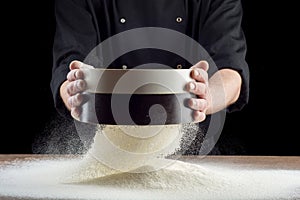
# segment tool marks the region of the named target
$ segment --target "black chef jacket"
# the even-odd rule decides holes
[[[248,67],[245,60],[246,50],[246,44],[244,35],[241,28],[242,14],[242,8],[240,0],[56,0],[55,10],[56,22],[56,31],[54,39],[53,54],[53,67],[51,84],[55,105],[59,112],[69,115],[59,95],[59,86],[64,82],[69,71],[68,65],[73,60],[79,60],[83,61],[93,48],[106,39],[118,33],[135,28],[148,27],[157,27],[166,28],[178,31],[192,38],[201,44],[210,55],[219,68],[231,68],[236,70],[241,74],[243,81],[241,94],[237,102],[229,107],[228,111],[240,110],[248,101],[249,85]],[[126,64],[129,68],[146,63],[161,63],[172,67],[181,66],[188,69],[191,65],[183,59],[166,52],[142,49],[136,52],[129,53],[114,61],[113,66],[117,67]]]

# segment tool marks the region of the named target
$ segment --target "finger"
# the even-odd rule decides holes
[[[80,69],[83,63],[77,60],[72,61],[69,65],[69,69],[72,70],[76,69]]]
[[[70,71],[67,75],[67,79],[70,81],[79,80],[77,79],[82,79],[84,78],[84,74],[82,70],[78,69],[74,69]]]
[[[83,101],[83,96],[81,94],[77,94],[68,98],[68,103],[70,107],[77,107],[82,105]]]
[[[77,94],[68,98],[68,105],[71,107],[76,107],[81,106],[87,102],[88,102],[89,97],[88,96],[88,95],[80,93]]]
[[[191,98],[190,100],[189,98],[188,105],[189,107],[194,110],[198,111],[202,111],[202,112],[206,110],[207,108],[207,100],[203,99],[201,99]]]
[[[71,110],[71,115],[74,119],[79,120],[81,113],[81,107],[72,107]]]
[[[205,70],[198,68],[194,68],[191,72],[191,77],[197,81],[201,82],[208,83],[208,74]]]
[[[67,87],[67,93],[71,96],[72,96],[78,93],[83,92],[86,88],[86,82],[83,80],[75,80],[77,81],[70,82]]]
[[[88,69],[94,68],[93,66],[86,64],[77,60],[75,60],[71,62],[69,66],[69,68],[70,70],[84,68],[90,68]]]
[[[193,113],[193,117],[195,122],[201,122],[205,120],[206,118],[206,114],[203,112],[198,111],[194,111]]]
[[[209,65],[207,61],[203,60],[199,61],[198,63],[191,67],[191,69],[200,68],[198,69],[203,69],[204,71],[208,71],[209,67]]]
[[[186,87],[187,87],[187,91],[188,91],[197,95],[200,97],[205,98],[207,93],[207,85],[201,82],[197,82],[193,81],[191,82],[189,82]]]

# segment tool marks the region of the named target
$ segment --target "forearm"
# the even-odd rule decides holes
[[[232,104],[236,102],[239,97],[242,83],[242,81],[241,77],[237,71],[230,69],[222,69],[218,71],[209,79],[209,87],[208,91],[209,95],[208,102],[208,108],[206,114],[212,114],[224,109]]]

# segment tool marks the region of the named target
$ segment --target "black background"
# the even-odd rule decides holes
[[[218,144],[219,148],[223,154],[266,155],[295,155],[300,156],[300,147],[298,137],[297,114],[297,82],[296,74],[297,63],[297,50],[292,50],[296,43],[295,23],[290,23],[296,20],[295,14],[291,9],[292,5],[286,5],[278,4],[274,1],[270,2],[255,0],[243,0],[244,13],[243,26],[247,40],[248,48],[247,60],[250,68],[250,102],[242,111],[233,113],[227,115],[225,126]],[[32,144],[37,136],[51,128],[51,123],[57,116],[53,103],[49,85],[51,76],[52,56],[52,46],[54,29],[53,1],[48,0],[40,1],[13,1],[12,4],[3,6],[3,11],[7,9],[2,15],[1,71],[1,100],[2,110],[0,148],[0,153],[6,154],[13,153],[32,153]]]

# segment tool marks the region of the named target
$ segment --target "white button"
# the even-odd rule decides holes
[[[177,17],[176,20],[176,22],[180,23],[184,20],[180,17]]]
[[[122,67],[124,70],[127,69],[127,65],[123,65]]]
[[[126,19],[125,18],[121,18],[120,21],[123,25],[126,21]]]
[[[182,69],[182,65],[180,64],[178,64],[177,67],[177,69]]]

